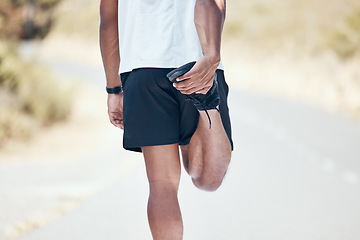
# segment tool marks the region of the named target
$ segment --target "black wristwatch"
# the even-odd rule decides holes
[[[106,86],[106,90],[108,94],[118,94],[122,92],[123,92],[123,87],[121,86],[117,86],[119,87],[111,88],[107,88]]]

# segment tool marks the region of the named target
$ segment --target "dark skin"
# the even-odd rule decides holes
[[[118,24],[118,0],[100,0],[100,15],[101,19],[100,26],[100,46],[106,78],[107,83],[107,87],[112,88],[119,86],[121,86],[121,80],[118,71],[120,63],[119,47]],[[107,102],[108,108],[108,113],[110,121],[113,125],[122,129],[123,129],[123,93],[118,94],[108,94],[108,98]]]
[[[174,84],[174,87],[184,94],[199,93],[205,94],[211,87],[213,83],[214,74],[220,62],[220,55],[221,35],[225,18],[225,0],[196,0],[194,21],[200,41],[203,53],[203,57],[199,59],[192,69],[184,75],[178,78],[179,83]],[[100,29],[100,44],[106,77],[107,83],[107,87],[111,88],[122,85],[118,72],[120,61],[119,50],[118,27],[118,0],[100,0],[100,14],[101,18]],[[115,126],[123,129],[123,107],[122,94],[108,94],[108,111],[110,122]]]
[[[220,62],[220,57],[221,35],[225,18],[225,14],[226,10],[225,1],[221,0],[197,0],[195,7],[195,15],[194,20],[196,28],[201,44],[203,55],[189,72],[178,78],[179,83],[175,83],[174,87],[184,94],[199,93],[205,94],[211,87],[213,83],[214,74]]]
[[[148,217],[150,229],[155,240],[181,240],[183,236],[183,226],[181,213],[177,195],[181,171],[179,144],[142,147],[150,189],[150,194],[148,202]],[[217,110],[208,110],[213,124],[210,130],[208,119],[204,111],[200,111],[198,126],[188,145],[181,147],[182,157],[185,169],[191,177],[195,186],[206,191],[215,191],[221,184],[231,158],[231,148],[229,140],[223,127],[221,117]],[[201,44],[203,55],[189,72],[178,78],[179,82],[173,86],[184,94],[197,93],[205,93],[212,87],[214,75],[220,61],[220,52],[221,34],[225,16],[225,0],[196,0],[194,21]],[[101,0],[100,5],[101,22],[100,29],[100,43],[108,87],[115,87],[121,85],[118,69],[120,64],[117,18],[118,0]],[[123,129],[123,94],[108,94],[108,111],[110,120],[113,125]]]

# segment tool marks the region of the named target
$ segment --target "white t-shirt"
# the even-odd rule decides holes
[[[195,0],[119,0],[119,25],[120,66],[119,73],[127,72],[133,69],[143,67],[173,68],[178,67],[188,62],[197,60],[202,57],[201,45],[196,30],[194,22],[194,12]]]

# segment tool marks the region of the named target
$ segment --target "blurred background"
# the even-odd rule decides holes
[[[229,0],[222,44],[222,56],[230,89],[230,101],[235,149],[229,173],[223,187],[217,193],[207,194],[195,190],[184,173],[180,194],[185,225],[185,239],[335,239],[360,239],[360,176],[360,3],[355,0],[289,0],[285,1],[263,0]],[[147,183],[141,155],[122,150],[122,131],[110,126],[107,118],[105,81],[98,44],[99,0],[1,0],[0,5],[0,239],[100,239],[151,239],[146,220]]]

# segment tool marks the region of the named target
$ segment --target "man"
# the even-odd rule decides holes
[[[155,240],[169,239],[174,240],[183,239],[183,224],[177,196],[181,169],[179,152],[180,148],[185,169],[191,177],[195,186],[206,191],[215,191],[221,184],[230,162],[232,147],[231,130],[227,104],[228,87],[225,82],[220,56],[221,35],[225,16],[225,0],[101,0],[100,5],[101,22],[100,27],[100,45],[106,75],[108,96],[108,112],[111,123],[124,130],[124,149],[143,152],[150,189],[148,208],[148,218],[151,231]],[[196,60],[194,65],[180,73],[171,71],[180,66]]]

